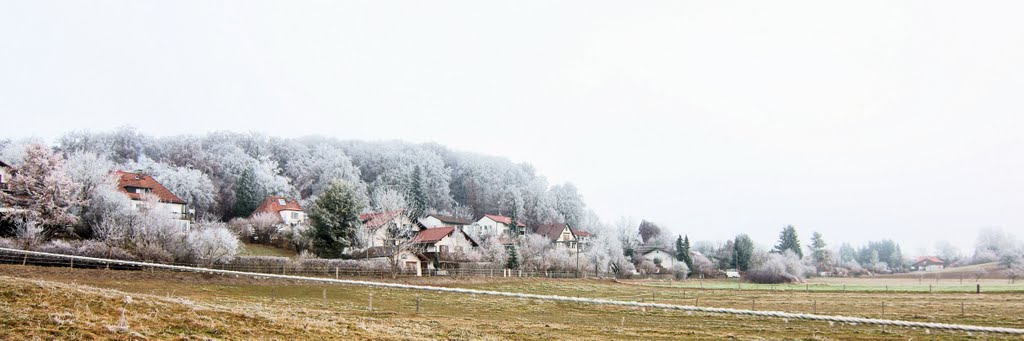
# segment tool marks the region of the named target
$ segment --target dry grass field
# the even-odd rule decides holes
[[[0,339],[464,339],[796,339],[829,340],[1015,339],[1004,335],[841,324],[547,302],[532,300],[447,294],[187,273],[76,269],[11,265],[0,265]],[[416,278],[398,280],[405,283],[679,304],[795,312],[811,312],[908,320],[1024,328],[1024,292],[1011,291],[986,293],[873,291],[864,290],[841,293],[829,291],[726,289],[728,282],[705,282],[720,289],[689,288],[697,282],[464,278],[460,279]],[[420,312],[416,311],[416,297],[420,297]],[[368,310],[371,293],[374,310]],[[882,301],[886,306],[884,316],[881,311]]]

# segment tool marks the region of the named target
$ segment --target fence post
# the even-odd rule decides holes
[[[272,303],[275,301],[276,297],[276,288],[274,287],[272,287],[271,295],[271,299]]]
[[[881,315],[884,316],[885,314],[885,303],[883,300],[881,303]]]
[[[961,305],[961,317],[964,317],[965,315],[964,303],[962,300]]]
[[[813,300],[813,314],[817,314],[816,305],[816,300]]]
[[[755,310],[755,300],[757,299],[752,298],[751,301],[752,301],[751,306],[751,310]]]
[[[27,260],[28,254],[25,254],[23,257],[23,261],[22,265],[25,266],[27,264]]]
[[[417,294],[416,297],[416,314],[418,315],[420,312],[420,299],[421,299],[419,294]]]
[[[337,280],[339,277],[339,269],[337,266],[335,269],[335,276]]]
[[[929,293],[932,293],[933,289],[931,283],[929,286]]]
[[[74,267],[74,258],[71,258],[70,261],[70,268],[73,269]]]
[[[981,291],[980,288],[980,284],[977,284],[976,287],[976,293],[979,293],[979,295]]]
[[[321,305],[323,309],[326,305],[326,288],[323,288],[322,291],[322,303]]]
[[[368,309],[369,311],[373,311],[373,292],[370,292],[369,295],[369,300]]]

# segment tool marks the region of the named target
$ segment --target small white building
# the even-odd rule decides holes
[[[118,180],[117,189],[126,194],[132,201],[132,207],[138,211],[143,205],[143,198],[147,195],[152,195],[158,198],[157,210],[167,213],[168,219],[172,219],[177,227],[184,231],[190,230],[191,215],[187,207],[187,203],[178,197],[150,176],[144,174],[119,171],[117,172]]]
[[[484,215],[474,224],[466,227],[467,231],[468,232],[483,238],[490,236],[512,235],[512,219],[509,217],[497,215]],[[517,222],[515,231],[517,232],[516,234],[521,236],[525,234],[526,225],[520,222]]]
[[[944,269],[946,262],[937,257],[933,256],[927,256],[923,257],[919,257],[916,261],[911,267],[913,271],[924,271],[928,272],[941,270]]]
[[[640,256],[647,260],[649,260],[665,269],[671,270],[676,261],[675,255],[667,249],[657,246],[651,247],[640,247],[637,251]]]
[[[430,214],[420,220],[421,224],[428,228],[431,228],[447,226],[455,227],[463,230],[465,227],[474,224],[471,220],[456,217],[437,214]]]
[[[261,213],[268,213],[277,215],[280,219],[280,223],[290,226],[294,226],[305,223],[308,219],[306,214],[296,200],[278,196],[269,196],[252,212],[251,217]]]
[[[0,160],[0,191],[7,191],[9,188],[9,182],[13,174],[13,168],[9,165]]]
[[[369,239],[369,247],[381,246],[385,246],[389,239],[387,231],[389,224],[394,224],[394,226],[405,229],[411,229],[411,231],[417,232],[427,228],[419,222],[411,219],[401,211],[387,211],[385,212],[373,212],[359,215],[359,219],[362,223],[362,226],[370,236]],[[392,245],[397,241],[391,241]]]

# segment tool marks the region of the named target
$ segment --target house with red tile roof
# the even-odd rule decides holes
[[[191,216],[186,202],[178,197],[152,177],[147,174],[117,171],[117,189],[132,200],[132,207],[137,210],[147,203],[144,202],[147,197],[152,197],[156,199],[156,209],[167,213],[169,219],[174,220],[175,224],[184,231],[189,231]]]
[[[466,254],[479,245],[475,241],[460,228],[452,226],[443,226],[421,230],[410,240],[417,246],[416,248],[421,255],[429,261],[424,268],[425,270],[438,269],[446,269],[457,268],[459,263],[468,261]]]
[[[944,269],[946,262],[943,260],[935,256],[923,256],[916,259],[915,263],[912,264],[911,269],[915,271],[935,271]]]
[[[280,196],[271,195],[266,197],[256,209],[252,213],[250,217],[263,213],[267,213],[275,215],[279,218],[281,223],[290,226],[295,226],[306,222],[308,217],[299,204],[297,200]]]

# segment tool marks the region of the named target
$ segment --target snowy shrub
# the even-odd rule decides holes
[[[77,253],[79,256],[125,260],[137,260],[132,254],[125,250],[117,247],[109,246],[103,242],[88,240],[81,243],[78,247]]]
[[[2,248],[17,249],[18,247],[16,242],[9,238],[0,238],[0,248]]]
[[[517,250],[519,257],[520,268],[529,271],[537,271],[544,270],[546,265],[544,260],[545,252],[551,243],[549,239],[543,236],[535,234],[529,234],[521,240]]]
[[[880,262],[882,261],[874,263],[868,266],[868,270],[869,270],[874,273],[883,274],[887,274],[892,272],[889,268],[888,264],[885,262]]]
[[[306,224],[293,225],[280,230],[278,233],[278,241],[279,247],[295,249],[293,250],[300,252],[308,251],[312,249],[311,226]]]
[[[77,248],[68,242],[63,240],[53,240],[49,242],[38,247],[36,250],[42,252],[61,254],[72,255],[77,255]]]
[[[155,243],[146,243],[138,246],[133,249],[133,253],[137,259],[148,262],[167,263],[172,263],[176,260],[174,256],[160,245]]]
[[[235,218],[230,220],[227,224],[228,229],[236,235],[240,240],[247,241],[251,241],[253,237],[253,231],[248,219],[240,218]]]
[[[543,264],[542,269],[550,271],[573,271],[576,269],[575,260],[572,256],[572,252],[563,244],[558,244],[553,247],[548,248],[545,252],[543,258]]]
[[[673,265],[671,270],[675,279],[680,280],[686,279],[689,272],[690,274],[690,270],[684,262],[678,261]]]
[[[637,264],[636,269],[642,275],[649,275],[658,273],[658,268],[652,261],[644,259]]]
[[[773,253],[767,254],[766,258],[758,265],[746,273],[747,280],[756,283],[782,283],[801,282],[804,271],[804,268],[799,258],[788,249],[784,254]]]
[[[689,269],[693,275],[702,275],[706,278],[712,278],[716,276],[718,271],[713,262],[702,254],[698,253],[692,253],[692,260],[694,269]]]
[[[270,244],[271,240],[277,237],[278,227],[281,218],[276,214],[266,212],[262,212],[248,219],[253,232],[253,236],[255,241],[262,244]]]
[[[231,268],[244,271],[266,271],[276,269],[278,271],[288,264],[290,260],[286,257],[264,256],[242,256],[240,257],[236,257],[229,262],[228,264]]]
[[[238,239],[225,227],[223,223],[207,223],[199,226],[187,235],[187,244],[189,248],[191,257],[196,261],[205,264],[215,264],[228,263],[237,254],[239,245]]]
[[[27,220],[23,220],[16,223],[15,234],[15,238],[21,249],[28,250],[34,250],[43,243],[44,239],[43,234],[43,228],[33,221]]]

